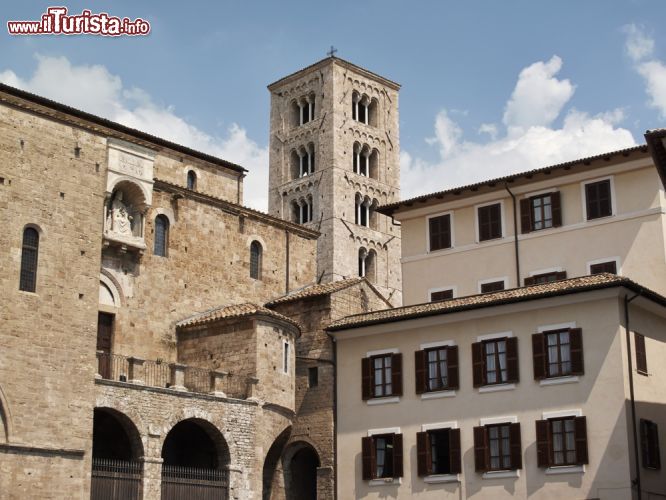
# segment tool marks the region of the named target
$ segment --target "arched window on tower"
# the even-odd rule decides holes
[[[197,178],[196,174],[193,170],[189,170],[187,174],[187,188],[191,190],[196,190],[197,182]]]
[[[260,243],[256,240],[251,242],[250,249],[250,277],[257,280],[261,279],[262,257],[262,247]]]
[[[155,219],[154,255],[165,257],[167,256],[168,244],[169,220],[165,215],[160,214]]]
[[[368,96],[354,91],[352,94],[352,119],[359,122],[376,127],[377,125],[378,107],[378,103],[377,99],[372,99]]]
[[[35,292],[36,288],[36,281],[38,257],[39,245],[39,233],[34,227],[26,227],[23,232],[22,249],[20,273],[20,279],[19,290],[30,292]]]
[[[300,178],[314,173],[315,169],[315,149],[313,143],[310,143],[305,146],[292,151],[290,160],[291,164],[292,178]]]
[[[368,197],[364,197],[357,192],[356,198],[355,209],[356,214],[355,219],[355,223],[362,226],[369,227],[370,223],[370,211],[371,201]]]
[[[291,103],[293,125],[298,126],[303,125],[313,120],[315,116],[315,95],[313,91],[312,93],[294,100]]]

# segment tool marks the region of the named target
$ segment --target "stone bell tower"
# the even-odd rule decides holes
[[[400,194],[398,98],[399,85],[387,79],[337,57],[331,56],[268,85],[271,96],[269,197],[269,214],[303,224],[322,232],[318,241],[317,280],[322,283],[364,275],[393,305],[401,305],[400,226],[393,224],[390,218],[376,212],[378,206],[397,201]]]

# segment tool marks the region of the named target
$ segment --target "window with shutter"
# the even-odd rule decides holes
[[[617,274],[617,266],[616,261],[609,261],[607,262],[599,263],[590,265],[590,274],[592,275],[604,273]]]
[[[656,470],[660,469],[660,454],[658,432],[658,427],[656,423],[645,419],[640,419],[640,435],[643,467]]]
[[[644,375],[648,375],[647,359],[645,343],[645,338],[641,333],[634,332],[635,345],[636,357],[636,367],[639,374]]]
[[[586,210],[587,220],[610,216],[612,215],[611,183],[609,178],[601,181],[593,182],[585,184]]]
[[[543,468],[582,465],[588,463],[586,417],[569,416],[536,421],[537,459],[537,466]]]
[[[528,286],[547,283],[563,280],[567,278],[565,271],[555,271],[551,272],[533,275],[524,279],[524,285]]]
[[[389,353],[362,359],[362,396],[364,400],[375,398],[402,395],[402,355],[398,353],[391,354]]]
[[[454,298],[453,297],[453,289],[445,289],[447,290],[434,291],[430,293],[430,301],[433,302],[450,299]]]
[[[420,393],[425,392],[437,391],[457,388],[458,382],[457,371],[458,367],[457,356],[457,346],[443,346],[420,351],[422,355],[416,354],[424,359],[417,359],[417,381],[420,377],[423,384],[420,388]],[[422,368],[423,376],[418,373]]]
[[[30,292],[35,292],[36,288],[36,278],[38,257],[39,245],[39,234],[37,230],[31,227],[26,227],[23,232],[22,251],[21,255],[20,276],[19,290]]]
[[[440,428],[417,433],[417,470],[419,476],[424,476],[436,474],[456,474],[461,472],[460,430],[451,428]]]
[[[449,248],[452,246],[451,235],[451,214],[446,214],[428,218],[429,242],[429,251],[434,251]]]
[[[403,473],[403,465],[402,434],[380,434],[362,438],[362,476],[364,480],[402,477]]]
[[[497,423],[474,428],[475,471],[480,472],[522,469],[522,449],[519,423]]]
[[[552,330],[532,335],[532,345],[534,369],[534,376],[536,380],[548,378],[584,374],[582,338],[582,330],[578,328],[566,328],[564,329]]]
[[[503,237],[502,236],[501,205],[500,202],[495,204],[478,207],[477,212],[478,229],[479,233],[478,237],[480,242]]]
[[[486,283],[482,283],[480,286],[480,291],[483,295],[483,293],[490,293],[498,291],[501,291],[505,289],[505,284],[503,280],[499,281],[490,282]]]

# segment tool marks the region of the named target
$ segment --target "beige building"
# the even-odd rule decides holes
[[[607,274],[603,274],[347,317],[333,323],[329,329],[336,342],[338,365],[338,444],[337,465],[339,498],[444,498],[617,499],[638,498],[638,483],[644,500],[666,496],[666,475],[661,467],[659,451],[665,449],[666,403],[664,360],[666,353],[666,299],[628,279]]]

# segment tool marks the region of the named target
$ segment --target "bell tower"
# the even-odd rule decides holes
[[[400,194],[398,100],[399,84],[332,55],[327,58],[281,79],[268,86],[271,95],[269,181],[269,214],[299,223],[320,231],[317,256],[317,280],[322,283],[364,275],[393,305],[401,305],[400,227],[375,210],[378,206],[397,201]]]

